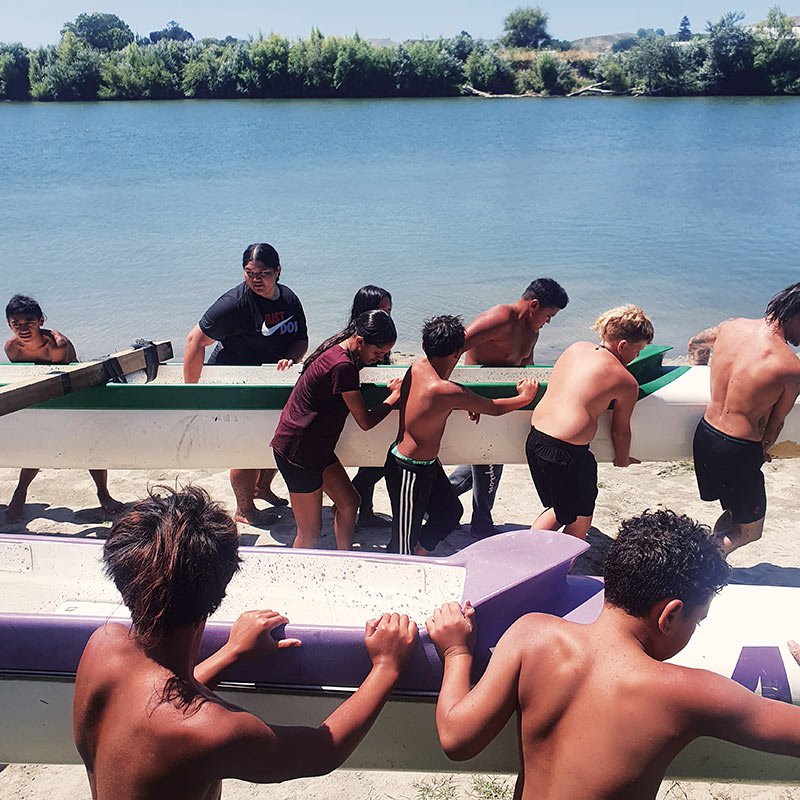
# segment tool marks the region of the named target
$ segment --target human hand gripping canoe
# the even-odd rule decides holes
[[[431,639],[443,659],[459,654],[471,654],[474,648],[476,631],[475,617],[475,610],[468,600],[463,609],[458,602],[450,602],[435,610],[432,616],[426,622],[426,628]]]
[[[417,634],[417,624],[406,615],[384,613],[380,618],[370,620],[366,623],[365,636],[365,645],[374,667],[388,667],[399,676],[409,661],[415,645]]]
[[[277,612],[269,610],[253,610],[242,613],[234,623],[231,629],[228,641],[228,645],[237,658],[243,658],[251,656],[272,654],[282,649],[301,646],[301,640],[294,638],[287,638],[275,639],[272,635],[272,631],[279,627],[288,623],[288,618]]]

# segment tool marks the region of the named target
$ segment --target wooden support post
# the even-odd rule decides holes
[[[54,371],[45,375],[0,387],[0,416],[80,390],[104,384],[116,377],[147,369],[147,347],[153,347],[159,364],[174,356],[170,341],[160,341],[144,347],[125,350],[96,361],[64,366],[54,366]]]

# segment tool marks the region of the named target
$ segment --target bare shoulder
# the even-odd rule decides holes
[[[19,355],[19,349],[15,339],[11,338],[4,343],[4,351],[7,358],[12,362],[16,361]]]
[[[107,664],[131,651],[135,646],[127,626],[117,623],[106,623],[94,631],[87,643],[84,653],[84,659],[98,660],[103,664]]]
[[[574,636],[574,624],[552,615],[541,613],[531,613],[523,616],[510,626],[503,638],[525,655],[535,655],[540,652],[547,653],[552,653],[553,646],[560,642],[566,642]]]

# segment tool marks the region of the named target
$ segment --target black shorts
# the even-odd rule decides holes
[[[731,512],[733,523],[746,524],[762,519],[766,511],[766,497],[764,479],[761,469],[763,462],[763,448],[761,442],[741,439],[723,433],[702,419],[696,428],[693,444],[694,467],[701,499],[705,501],[719,500],[723,509]]]
[[[532,427],[526,442],[526,455],[533,481],[541,501],[546,508],[552,507],[560,525],[572,524],[579,517],[593,516],[597,494],[597,463],[588,445],[575,445],[567,443],[543,433]]]
[[[287,460],[283,455],[273,448],[276,465],[282,476],[290,493],[312,493],[320,489],[323,484],[323,471],[311,469],[297,465]]]

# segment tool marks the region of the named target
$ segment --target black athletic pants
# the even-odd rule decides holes
[[[429,551],[434,550],[438,543],[457,527],[464,510],[439,460],[429,464],[415,464],[402,460],[389,451],[385,465],[385,477],[392,508],[392,535],[388,548],[389,552],[412,554],[417,543]],[[422,523],[426,513],[427,521]]]

